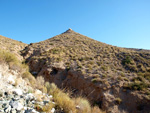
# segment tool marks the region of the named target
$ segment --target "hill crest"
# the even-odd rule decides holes
[[[144,112],[150,108],[146,107],[139,111],[138,107],[141,106],[149,106],[150,100],[150,54],[146,51],[137,51],[130,49],[121,48],[109,45],[92,39],[88,37],[75,32],[69,28],[67,31],[59,35],[53,37],[44,41],[37,43],[32,43],[24,48],[26,49],[21,51],[22,55],[26,61],[30,68],[30,72],[36,77],[39,76],[43,76],[46,81],[50,82],[54,82],[58,87],[71,89],[73,92],[73,94],[82,94],[90,100],[92,104],[97,103],[98,106],[108,111],[114,111],[121,112],[122,110],[130,112]],[[137,102],[140,103],[142,100],[142,104],[136,104]],[[132,100],[128,100],[128,98],[132,98]],[[130,106],[127,105],[131,102]]]

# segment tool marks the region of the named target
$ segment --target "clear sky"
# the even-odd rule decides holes
[[[0,35],[2,35],[26,43],[32,43],[42,41],[46,39],[50,38],[56,35],[60,34],[70,28],[79,33],[87,36],[96,40],[109,44],[121,47],[140,48],[146,49],[150,49],[150,0],[0,0]]]

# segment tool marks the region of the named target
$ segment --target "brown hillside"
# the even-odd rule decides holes
[[[21,58],[20,53],[20,51],[24,49],[25,47],[26,45],[27,47],[27,44],[14,40],[0,35],[0,48],[9,52],[13,53],[20,59]]]
[[[65,32],[61,34],[47,40],[37,43],[33,43],[27,46],[22,52],[22,54],[26,60],[30,67],[30,71],[36,76],[43,76],[46,80],[50,82],[54,82],[60,87],[64,87],[68,88],[72,90],[74,94],[82,94],[88,98],[93,104],[98,104],[100,107],[108,112],[110,111],[115,113],[130,112],[145,112],[150,111],[150,55],[149,51],[138,51],[131,49],[120,48],[102,43],[82,35],[70,29]]]

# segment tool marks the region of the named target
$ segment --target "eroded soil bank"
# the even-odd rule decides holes
[[[81,74],[82,73],[72,70],[67,70],[64,68],[60,66],[55,65],[48,67],[36,68],[37,67],[32,64],[35,64],[35,63],[30,64],[32,70],[31,71],[32,73],[36,73],[37,76],[42,76],[44,77],[46,81],[53,82],[59,87],[63,89],[64,88],[68,89],[72,92],[74,96],[81,95],[89,99],[92,104],[96,104],[100,106],[99,107],[107,112],[116,113],[148,113],[146,112],[150,111],[150,100],[147,99],[143,96],[136,93],[136,91],[132,91],[125,89],[122,88],[123,83],[117,84],[111,85],[113,86],[108,86],[104,84],[97,83],[91,82],[91,78]]]

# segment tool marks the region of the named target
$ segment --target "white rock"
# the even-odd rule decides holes
[[[0,72],[0,80],[2,78],[2,74]]]
[[[40,90],[36,89],[35,94],[42,94],[42,92]]]
[[[32,111],[33,113],[37,113],[38,112],[33,109]]]
[[[12,107],[18,110],[22,110],[24,108],[22,104],[17,101],[16,101],[12,103]]]
[[[12,93],[19,95],[22,95],[23,93],[24,92],[20,89],[14,89],[13,88]]]
[[[8,86],[5,86],[5,88],[3,87],[5,91],[9,92],[10,95],[12,92],[13,86],[9,84],[4,84]]]
[[[13,85],[14,83],[15,85],[15,81],[13,76],[11,75],[9,75],[8,80],[7,78],[8,83]]]
[[[16,75],[18,74],[17,71],[11,70],[10,69],[11,74]]]
[[[76,109],[80,109],[80,106],[78,105],[77,104]]]
[[[4,111],[6,112],[10,112],[11,110],[11,106],[7,106],[9,107]]]
[[[16,113],[16,111],[13,107],[13,110],[12,108],[10,113]]]
[[[24,107],[24,110],[27,110],[27,107]]]
[[[28,93],[30,94],[27,94],[25,98],[27,99],[25,100],[34,100],[35,98],[33,94],[32,93]]]
[[[55,104],[55,102],[50,102],[53,104]]]
[[[47,97],[51,98],[54,96],[51,95]]]
[[[51,111],[51,113],[54,113],[55,112],[55,108],[52,108]]]

